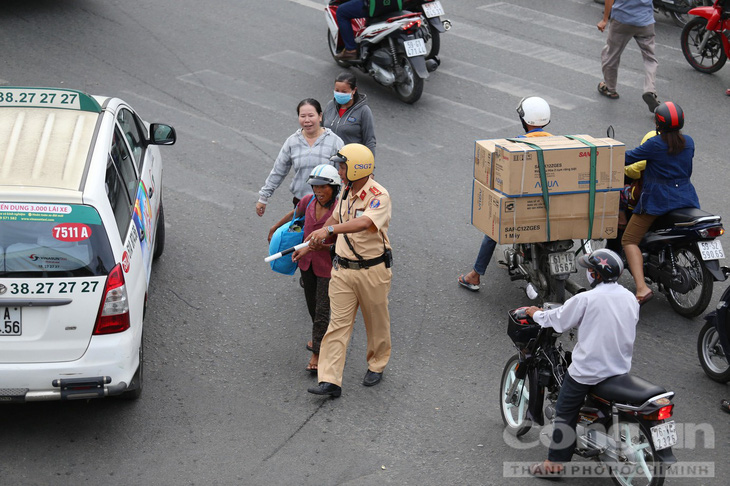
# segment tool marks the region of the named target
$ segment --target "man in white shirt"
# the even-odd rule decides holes
[[[527,310],[527,314],[542,327],[550,327],[561,333],[573,328],[578,328],[578,340],[572,354],[572,361],[565,376],[556,405],[556,420],[547,460],[532,466],[529,471],[536,477],[553,478],[563,473],[563,463],[570,461],[575,447],[575,430],[579,412],[587,395],[593,386],[610,377],[630,372],[633,347],[639,315],[639,305],[633,293],[616,283],[624,268],[621,258],[611,250],[601,249],[579,258],[579,265],[586,268],[592,290],[577,294],[571,298],[561,307],[546,311],[533,306]],[[563,438],[566,433],[573,433],[572,440]]]

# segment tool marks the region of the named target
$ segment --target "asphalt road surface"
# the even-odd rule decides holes
[[[469,224],[474,140],[517,135],[522,131],[514,108],[523,96],[541,94],[553,105],[552,133],[586,133],[601,137],[609,124],[631,149],[652,126],[652,116],[641,99],[642,62],[635,44],[625,52],[620,70],[619,101],[604,99],[595,90],[601,78],[599,54],[605,38],[595,27],[603,7],[590,0],[441,1],[454,28],[442,37],[441,66],[427,82],[422,99],[411,107],[398,102],[393,93],[362,74],[359,89],[369,95],[378,140],[376,177],[391,193],[394,208],[390,232],[396,260],[391,295],[393,355],[381,385],[368,389],[360,384],[366,370],[364,329],[359,318],[346,361],[342,398],[324,400],[305,391],[316,380],[304,370],[309,357],[304,347],[311,328],[298,278],[274,274],[265,263],[268,228],[289,210],[288,180],[275,194],[263,219],[255,216],[254,202],[283,141],[298,128],[295,108],[300,99],[314,96],[324,104],[332,95],[333,80],[340,71],[327,50],[323,2],[303,0],[233,1],[6,0],[0,7],[0,84],[63,87],[122,97],[148,120],[170,123],[178,130],[178,144],[163,152],[167,242],[164,256],[154,266],[146,325],[145,394],[136,404],[109,400],[45,403],[0,407],[0,484],[281,485],[536,485],[535,478],[504,478],[505,462],[539,461],[547,454],[537,435],[518,445],[504,439],[498,403],[498,388],[503,365],[514,351],[506,334],[506,311],[529,302],[521,288],[493,261],[480,292],[470,293],[455,283],[475,259],[482,234]],[[710,463],[702,477],[670,478],[667,485],[726,484],[729,416],[717,407],[730,390],[707,379],[699,365],[694,346],[703,319],[686,320],[673,313],[664,295],[643,307],[634,357],[634,373],[676,391],[674,419],[680,424],[680,445],[673,450],[681,463]],[[692,71],[679,50],[679,27],[657,14],[658,96],[681,103],[687,118],[685,131],[697,141],[693,180],[705,210],[727,214],[727,119],[730,67],[708,76]],[[610,484],[610,480],[571,479],[564,484]],[[716,284],[713,307],[727,283]],[[633,290],[630,276],[621,281]]]

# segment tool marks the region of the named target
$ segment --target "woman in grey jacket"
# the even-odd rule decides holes
[[[311,186],[307,183],[307,179],[312,169],[320,164],[332,164],[329,159],[338,152],[344,145],[342,139],[329,129],[322,127],[322,111],[320,103],[316,99],[309,98],[301,101],[297,107],[298,119],[301,128],[288,138],[281,149],[276,159],[274,166],[259,193],[259,199],[256,205],[256,212],[259,217],[263,216],[269,199],[293,167],[295,172],[290,187],[294,207],[306,195],[312,193]]]
[[[376,139],[375,137],[373,116],[370,108],[367,104],[367,95],[359,93],[357,86],[357,80],[354,74],[347,72],[343,72],[335,79],[334,94],[334,99],[330,100],[326,106],[324,113],[324,127],[329,128],[342,139],[345,144],[357,143],[367,146],[375,154]]]

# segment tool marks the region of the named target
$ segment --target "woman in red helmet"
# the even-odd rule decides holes
[[[641,305],[653,298],[653,293],[644,282],[643,257],[638,245],[656,218],[675,209],[692,207],[696,209],[700,207],[696,191],[690,181],[694,151],[694,142],[691,137],[682,134],[681,129],[684,123],[684,115],[680,106],[672,102],[663,102],[654,111],[657,135],[649,139],[636,148],[626,152],[625,163],[631,164],[640,160],[646,160],[642,193],[624,233],[622,243],[629,267],[636,284],[636,298]]]

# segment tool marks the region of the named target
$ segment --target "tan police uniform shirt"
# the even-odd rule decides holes
[[[356,233],[348,233],[347,236],[355,250],[363,259],[367,260],[379,257],[384,254],[384,248],[391,248],[387,233],[391,215],[391,205],[388,191],[381,185],[369,177],[366,183],[356,194],[351,190],[346,200],[340,200],[332,216],[340,223],[347,222],[357,217],[366,216],[372,220],[373,224],[367,230]],[[343,235],[338,235],[336,243],[336,253],[341,257],[354,261],[358,259],[347,244]]]

